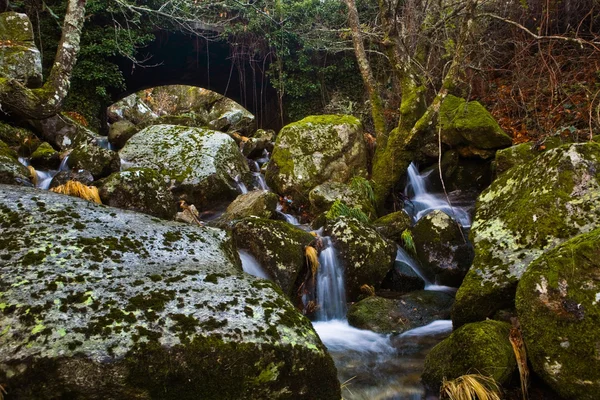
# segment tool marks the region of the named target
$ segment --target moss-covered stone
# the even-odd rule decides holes
[[[82,169],[91,172],[95,179],[100,179],[120,170],[120,159],[118,153],[100,147],[95,144],[89,143],[83,143],[74,149],[70,154],[67,163],[71,169]]]
[[[276,210],[279,199],[277,195],[267,190],[256,190],[245,194],[239,195],[227,208],[224,214],[219,218],[217,223],[220,225],[226,225],[234,221],[253,216],[255,217],[269,219],[276,215]]]
[[[0,141],[0,183],[27,186],[33,186],[30,180],[30,174],[27,168],[20,163],[17,158],[17,153],[13,150],[4,142]]]
[[[14,79],[29,87],[38,87],[43,83],[41,56],[39,50],[36,48],[33,37],[33,27],[27,15],[14,12],[7,12],[0,14],[0,41],[4,43],[0,48],[0,75],[1,77]]]
[[[248,165],[233,140],[226,134],[206,129],[169,125],[153,125],[135,134],[119,152],[127,168],[133,167],[152,168],[170,177],[173,183],[173,194],[184,198],[190,203],[201,209],[212,204],[234,198],[239,194],[236,179],[243,180],[250,177]]]
[[[37,133],[39,137],[51,144],[54,148],[62,150],[72,149],[81,145],[93,143],[97,135],[93,132],[67,116],[63,114],[57,114],[53,116],[42,120],[30,120],[29,122],[33,131]]]
[[[503,131],[495,120],[491,115],[479,102],[475,101],[466,102],[466,100],[449,94],[442,103],[440,110],[440,121],[442,141],[451,146],[467,143],[481,149],[495,149],[510,146],[513,140]]]
[[[266,181],[274,191],[281,195],[288,195],[298,204],[308,204],[308,193],[315,187],[327,181],[346,182],[353,176],[365,176],[367,169],[367,155],[363,135],[362,125],[359,120],[351,116],[343,115],[322,115],[307,117],[300,121],[292,123],[283,128],[277,137],[271,160],[268,165],[266,173]]]
[[[355,301],[360,293],[360,287],[365,284],[373,286],[377,289],[388,272],[393,266],[396,253],[396,246],[390,241],[382,237],[376,230],[361,223],[353,218],[341,217],[327,223],[326,233],[331,236],[334,244],[339,253],[345,271],[346,291],[348,301]]]
[[[108,137],[109,142],[119,149],[123,147],[126,143],[139,129],[132,122],[125,120],[115,122],[110,125]]]
[[[172,219],[177,211],[176,202],[169,188],[169,178],[154,170],[142,168],[134,168],[129,170],[111,174],[110,176],[98,183],[99,192],[102,203],[114,207],[145,213],[161,218],[168,219]]]
[[[310,205],[310,209],[313,214],[319,214],[328,211],[336,200],[342,199],[348,207],[360,209],[366,215],[371,218],[376,217],[376,212],[370,198],[367,190],[359,184],[348,184],[336,182],[327,182],[312,189],[309,194]],[[366,180],[363,181],[368,184]]]
[[[396,242],[397,243],[401,243],[401,236],[403,232],[411,227],[412,221],[409,215],[403,210],[395,212],[386,215],[373,221],[373,225],[378,232],[387,238]]]
[[[600,144],[592,143],[567,145],[548,151],[530,162],[510,169],[496,180],[478,199],[475,218],[471,231],[471,238],[475,251],[474,262],[458,292],[453,313],[453,322],[456,326],[490,317],[498,310],[513,307],[517,283],[532,261],[559,244],[578,234],[592,231],[600,222],[600,204],[597,200],[600,195]]]
[[[30,131],[26,129],[9,125],[0,121],[0,141],[3,141],[20,155],[25,156],[30,156],[41,143],[41,141]]]
[[[545,151],[551,150],[571,142],[568,138],[564,138],[560,136],[548,136],[542,144],[527,143],[523,143],[503,149],[497,151],[495,160],[496,168],[496,173],[499,175],[511,168],[531,161]]]
[[[430,323],[436,320],[449,318],[452,305],[454,300],[453,296],[447,293],[438,291],[415,291],[395,299],[372,296],[353,304],[348,311],[348,323],[360,329],[366,329],[381,333],[401,333]]]
[[[14,398],[223,399],[339,399],[341,395],[333,362],[307,319],[301,315],[273,284],[242,273],[232,242],[224,231],[158,220],[149,216],[93,204],[76,198],[31,189],[0,186],[0,301],[0,379]]]
[[[488,320],[481,322],[468,324],[455,331],[446,339],[433,348],[426,357],[422,380],[426,387],[437,391],[441,385],[443,379],[451,380],[463,375],[477,373],[491,377],[500,384],[506,383],[516,370],[517,366],[513,350],[509,340],[510,324],[497,321]]]
[[[38,169],[57,169],[60,164],[60,155],[48,142],[44,142],[39,146],[38,146],[31,156],[31,165]]]
[[[234,239],[238,248],[246,249],[254,256],[273,279],[291,299],[296,299],[297,291],[306,270],[305,253],[305,247],[315,240],[313,236],[299,228],[285,222],[255,218],[248,218],[236,224],[233,230]]]
[[[599,278],[600,264],[600,229],[596,229],[589,233],[577,236],[543,255],[531,263],[519,282],[516,299],[517,309],[529,360],[535,371],[543,380],[565,399],[597,399],[600,388],[600,316],[600,282]]]
[[[469,269],[473,260],[473,248],[467,241],[456,221],[442,211],[435,210],[419,220],[412,230],[413,239],[418,259],[421,264],[424,275],[431,281],[437,284],[458,287]]]

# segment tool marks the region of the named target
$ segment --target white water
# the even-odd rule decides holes
[[[407,171],[408,183],[404,193],[410,200],[405,203],[405,207],[407,211],[413,218],[415,222],[432,211],[439,209],[455,219],[462,227],[467,228],[471,226],[471,219],[468,211],[462,207],[454,206],[450,206],[444,193],[431,193],[427,191],[426,185],[426,181],[428,177],[432,172],[420,174],[415,164],[411,163]]]
[[[252,174],[254,177],[256,183],[256,187],[262,190],[270,190],[266,183],[266,181],[263,175],[259,172],[253,172]]]
[[[343,268],[340,263],[337,253],[329,237],[322,237],[324,247],[319,256],[319,269],[317,275],[317,297],[319,305],[317,312],[317,320],[322,321],[327,321],[337,319],[345,319],[347,311]]]
[[[348,351],[354,351],[362,353],[368,352],[373,353],[388,353],[395,352],[387,335],[383,335],[367,330],[363,330],[350,326],[345,319],[333,319],[331,320],[314,322],[313,325],[319,336],[329,351],[337,352]]]
[[[293,225],[300,225],[300,223],[298,219],[294,216],[283,212],[283,207],[282,205],[278,203],[276,209],[277,212],[285,218],[286,222],[287,222]]]
[[[253,255],[246,250],[238,250],[239,255],[242,262],[242,269],[247,273],[260,278],[267,279],[271,279],[268,274],[256,259]]]
[[[457,292],[457,288],[450,287],[448,286],[438,285],[428,279],[423,273],[420,266],[417,261],[412,258],[401,246],[397,246],[397,252],[395,261],[401,262],[409,266],[425,283],[425,290],[437,291],[441,291],[453,293]]]
[[[248,190],[246,186],[239,175],[234,178],[238,190],[241,194],[245,194],[248,193]]]

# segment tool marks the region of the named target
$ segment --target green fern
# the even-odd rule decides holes
[[[361,176],[356,176],[351,179],[350,186],[352,189],[359,192],[369,200],[374,207],[375,204],[375,197],[373,189],[369,181]]]
[[[414,256],[416,256],[416,249],[412,235],[411,231],[407,229],[402,232],[401,237],[403,248]]]
[[[339,199],[335,201],[326,215],[326,219],[335,219],[339,217],[344,216],[350,217],[355,219],[362,223],[368,224],[370,221],[369,217],[361,210],[358,208],[351,208],[349,207]]]

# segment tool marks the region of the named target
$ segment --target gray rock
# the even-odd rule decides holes
[[[253,216],[256,217],[270,219],[276,215],[276,208],[279,200],[277,195],[267,190],[256,190],[238,196],[227,208],[224,214],[221,216],[220,221],[225,223]]]
[[[388,273],[381,284],[381,288],[400,293],[405,293],[425,289],[425,281],[408,265],[403,262],[396,260],[392,269]]]
[[[403,209],[386,215],[373,221],[373,225],[377,231],[385,237],[398,243],[401,243],[401,236],[404,231],[412,226],[412,219]]]
[[[5,142],[0,141],[0,183],[27,186],[33,186],[33,185],[30,179],[30,174],[27,168],[25,167],[18,161],[17,154],[4,143]]]
[[[79,199],[47,192],[0,185],[0,226],[3,233],[0,239],[0,314],[0,346],[0,380],[9,387],[13,398],[80,398],[149,399],[197,399],[200,393],[204,399],[240,398],[255,399],[339,399],[341,395],[333,362],[307,319],[297,312],[272,284],[242,273],[232,244],[224,231],[161,221],[149,216],[93,204]]]
[[[129,121],[125,120],[120,120],[122,121],[117,121],[110,125],[108,137],[109,142],[118,148],[122,148],[126,143],[138,130],[134,124]]]
[[[358,208],[368,216],[372,218],[376,216],[376,211],[366,191],[357,184],[347,184],[336,182],[327,182],[317,186],[309,192],[309,197],[311,208],[311,212],[316,215],[328,211],[336,200],[342,199],[346,205],[352,208]],[[365,184],[368,184],[368,181],[364,180]]]
[[[60,159],[60,155],[51,145],[44,141],[31,155],[31,160],[30,158],[31,165],[37,169],[54,170],[58,169],[61,161]]]
[[[138,167],[155,169],[170,177],[173,182],[173,191],[176,196],[182,196],[188,203],[193,204],[200,210],[206,206],[217,202],[235,198],[239,194],[235,179],[243,179],[250,176],[246,161],[232,139],[226,134],[207,129],[168,125],[154,125],[139,132],[133,136],[119,153],[126,167]]]
[[[120,170],[120,159],[118,153],[110,150],[104,149],[94,143],[82,143],[71,152],[67,161],[69,168],[77,170],[82,169],[91,172],[95,179],[100,179]]]
[[[44,120],[30,120],[29,123],[38,135],[57,149],[64,150],[72,149],[80,145],[87,143],[94,143],[96,134],[63,114],[57,114]]]
[[[0,14],[0,41],[6,42],[0,48],[0,76],[7,78],[16,80],[28,87],[34,88],[41,86],[43,81],[41,55],[34,42],[32,25],[27,15],[14,12],[8,12]]]
[[[63,185],[69,181],[73,180],[81,183],[86,186],[90,186],[94,179],[93,175],[88,171],[84,170],[69,170],[67,171],[59,171],[52,179],[49,188],[52,188]]]

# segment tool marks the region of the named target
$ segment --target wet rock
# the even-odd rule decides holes
[[[31,165],[38,169],[43,169],[47,170],[52,169],[56,170],[60,164],[60,154],[48,143],[44,142],[35,150],[31,156]]]
[[[513,307],[516,288],[521,277],[533,260],[572,237],[593,230],[600,222],[600,203],[596,200],[600,194],[600,144],[591,143],[566,145],[546,152],[528,163],[512,168],[502,175],[479,197],[470,237],[475,249],[475,260],[457,294],[456,302],[453,312],[453,322],[456,328],[466,323],[491,317],[497,310]]]
[[[16,80],[28,87],[33,88],[41,86],[43,81],[41,55],[35,44],[32,25],[27,15],[14,12],[8,12],[0,14],[0,41],[4,43],[0,48],[0,76],[7,78]]]
[[[0,239],[0,300],[2,317],[0,321],[0,379],[16,398],[78,398],[130,398],[197,399],[199,394],[206,399],[240,398],[255,399],[339,399],[341,395],[333,362],[310,324],[272,284],[242,273],[232,243],[224,231],[158,220],[149,216],[93,204],[79,199],[43,191],[0,185],[0,226],[3,233]]]
[[[109,142],[119,149],[123,147],[126,143],[138,130],[134,124],[129,121],[123,120],[114,122],[110,127],[108,137]]]
[[[27,168],[22,165],[18,160],[16,152],[8,147],[4,142],[0,141],[0,183],[15,185],[29,186],[33,186],[33,185],[30,179],[30,174]]]
[[[256,190],[245,194],[239,195],[227,208],[224,214],[219,218],[219,222],[226,224],[233,221],[253,216],[255,217],[269,219],[275,216],[276,212],[276,208],[279,200],[277,195],[269,191],[264,190]]]
[[[177,211],[176,202],[169,188],[169,178],[154,170],[141,168],[134,168],[125,171],[114,173],[97,184],[102,203],[113,207],[135,211],[166,219],[172,219]]]
[[[297,290],[306,268],[305,259],[305,247],[315,239],[311,234],[285,222],[255,218],[249,218],[236,224],[233,230],[234,239],[238,248],[248,250],[258,261],[263,268],[272,276],[274,280],[290,298],[295,299],[297,295]]]
[[[338,251],[345,270],[346,290],[348,301],[355,301],[360,293],[360,287],[365,284],[373,286],[377,289],[393,265],[396,253],[396,245],[382,237],[376,230],[363,224],[352,218],[346,217],[341,217],[333,221],[329,222],[326,231],[331,236],[335,247]]]
[[[49,188],[57,187],[65,184],[69,181],[73,180],[81,183],[88,187],[95,180],[91,172],[84,170],[68,170],[66,171],[60,171],[55,175],[51,181]]]
[[[412,229],[413,239],[418,259],[421,264],[424,275],[431,281],[437,284],[458,287],[469,269],[473,259],[473,249],[466,239],[456,221],[442,211],[436,210],[420,219]]]
[[[440,122],[442,139],[443,143],[453,146],[461,144],[470,144],[479,149],[495,149],[509,146],[512,144],[512,140],[500,127],[493,117],[479,102],[475,101],[466,102],[466,100],[456,97],[452,95],[448,95],[444,100],[440,109]]]
[[[397,299],[390,299],[374,296],[369,297],[352,305],[348,312],[348,323],[360,329],[366,329],[381,333],[401,333],[430,323],[436,320],[449,318],[451,309],[454,299],[452,295],[439,291],[415,291],[407,294]]]
[[[386,215],[373,221],[373,225],[378,232],[385,237],[400,244],[402,232],[410,228],[412,224],[412,220],[408,214],[403,210],[395,212]]]
[[[433,348],[427,356],[422,376],[422,380],[425,386],[434,391],[438,391],[444,378],[450,380],[469,373],[477,373],[491,377],[500,384],[506,383],[516,370],[517,366],[512,346],[509,340],[510,324],[498,321],[489,320],[481,322],[468,324],[456,330],[446,339]]]
[[[30,131],[26,129],[9,125],[2,122],[0,122],[0,141],[4,142],[12,149],[22,156],[29,157],[42,142]]]
[[[600,347],[600,328],[597,323],[600,318],[600,282],[598,278],[600,269],[600,229],[596,229],[589,233],[578,236],[549,251],[531,263],[519,282],[516,300],[517,309],[529,360],[536,374],[565,399],[597,399],[600,388],[600,359],[598,355]]]
[[[277,137],[274,150],[266,172],[266,179],[269,186],[278,194],[290,196],[298,204],[307,202],[309,192],[315,187],[327,181],[340,182],[347,182],[354,176],[366,176],[367,166],[367,155],[362,126],[359,120],[351,116],[343,115],[324,115],[308,117],[300,121],[292,123],[283,128]]]
[[[410,266],[403,262],[396,260],[392,269],[388,273],[381,284],[381,288],[384,289],[400,293],[405,293],[425,289],[425,282]]]
[[[170,177],[173,182],[173,193],[201,209],[217,202],[235,198],[239,194],[235,179],[249,179],[250,174],[246,161],[239,151],[234,141],[226,134],[206,129],[169,125],[154,125],[135,134],[119,152],[124,164],[128,167],[152,168]]]
[[[96,134],[67,116],[63,114],[57,114],[53,116],[42,120],[30,120],[29,123],[35,132],[42,138],[49,143],[55,148],[62,150],[72,149],[80,145],[94,142]]]
[[[69,168],[77,170],[82,169],[89,171],[93,175],[95,179],[100,179],[120,170],[120,159],[118,153],[110,150],[104,149],[92,143],[83,143],[74,149],[70,154],[67,163]]]
[[[360,209],[366,215],[372,218],[376,216],[376,212],[369,196],[368,188],[363,185],[370,185],[365,179],[356,177],[350,184],[335,182],[327,182],[319,185],[310,191],[309,195],[310,205],[310,209],[313,214],[319,214],[328,211],[336,200],[342,199],[348,207]]]

